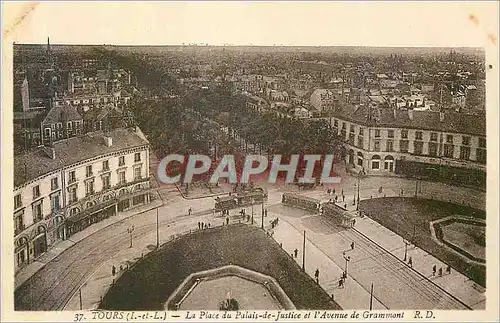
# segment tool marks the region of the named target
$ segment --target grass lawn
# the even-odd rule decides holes
[[[368,214],[369,217],[406,239],[412,241],[415,229],[415,239],[414,243],[420,248],[431,254],[443,262],[450,265],[456,270],[466,275],[480,285],[485,286],[486,267],[484,265],[468,264],[466,260],[459,256],[447,248],[439,245],[432,239],[429,222],[445,217],[453,215],[472,216],[478,218],[485,219],[486,215],[485,211],[474,209],[469,207],[441,201],[423,199],[393,197],[389,198],[379,198],[360,201],[360,210]]]
[[[279,245],[258,228],[240,224],[235,225],[219,227],[195,233],[166,244],[157,251],[151,253],[122,275],[110,289],[103,299],[100,308],[110,310],[164,310],[164,304],[170,295],[190,273],[211,269],[230,264],[236,265],[274,277],[291,300],[298,309],[341,309],[339,305],[332,301],[327,293],[320,288],[307,274],[303,273],[301,269]]]

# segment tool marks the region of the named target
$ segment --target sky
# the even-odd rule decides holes
[[[231,44],[238,45],[311,45],[404,46],[481,47],[493,45],[492,39],[498,39],[498,2],[473,3],[431,2],[304,2],[194,2],[118,2],[100,3],[92,2],[64,3],[46,2],[35,5],[28,3],[3,3],[4,32],[9,40],[25,43],[45,43],[48,35],[52,43],[79,44],[165,45],[172,44],[207,43],[213,45]],[[14,28],[12,23],[24,15],[24,19]]]

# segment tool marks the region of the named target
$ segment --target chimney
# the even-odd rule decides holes
[[[43,148],[42,148],[46,155],[50,158],[54,160],[56,159],[56,156],[55,149],[51,147],[43,146]]]
[[[107,147],[111,147],[112,145],[112,137],[108,136],[104,136],[105,144]]]
[[[443,122],[444,120],[445,115],[444,112],[439,112],[439,118],[440,122]]]
[[[413,114],[414,110],[413,112],[413,109],[408,109],[408,116],[410,120],[413,120],[414,115]]]

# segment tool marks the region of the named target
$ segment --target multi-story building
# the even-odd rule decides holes
[[[345,160],[347,165],[367,174],[378,174],[383,175],[413,173],[413,175],[439,176],[448,169],[451,176],[460,176],[466,172],[456,174],[461,170],[470,170],[467,176],[485,177],[486,165],[486,120],[485,115],[470,115],[456,112],[444,113],[428,111],[418,111],[402,109],[374,109],[359,105],[337,107],[330,118],[331,124],[345,142],[346,153]]]
[[[310,100],[310,104],[318,110],[323,111],[331,109],[336,101],[336,97],[335,95],[331,90],[327,89],[315,89],[311,95]]]
[[[42,143],[46,145],[61,139],[77,136],[82,133],[83,123],[83,119],[77,111],[75,107],[71,105],[66,105],[64,106],[54,106],[49,112],[42,122],[41,125]]]
[[[14,160],[14,204],[15,266],[16,270],[34,261],[59,241],[64,239],[92,224],[135,206],[149,203],[149,143],[139,128],[115,129],[107,133],[96,132],[55,142],[52,147],[41,147],[24,155],[16,156]]]

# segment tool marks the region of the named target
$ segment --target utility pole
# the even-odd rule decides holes
[[[264,197],[262,194],[262,202],[261,217],[261,229],[264,229]]]
[[[371,285],[370,300],[370,304],[369,308],[370,312],[372,310],[373,298],[373,282]]]
[[[156,248],[159,248],[159,222],[158,207],[156,210]]]
[[[303,257],[302,262],[302,270],[305,271],[305,254],[306,238],[306,232],[304,229],[303,234],[303,248],[302,253]]]
[[[360,195],[360,175],[358,172],[357,183],[357,203],[356,210],[359,211]]]
[[[82,293],[81,288],[80,286],[79,293],[79,302],[80,310],[81,310],[83,309],[82,304]]]

